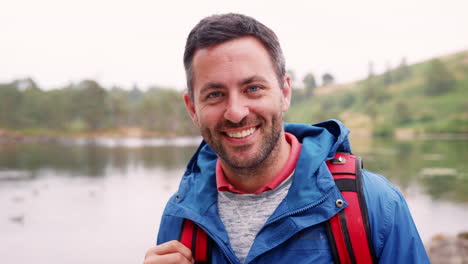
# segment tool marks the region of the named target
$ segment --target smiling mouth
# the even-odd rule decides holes
[[[224,133],[230,137],[235,138],[243,138],[248,136],[254,133],[256,129],[256,127],[253,127],[248,129],[236,132],[226,132]]]

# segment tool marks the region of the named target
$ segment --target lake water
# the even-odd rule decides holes
[[[11,264],[42,263],[46,264],[65,263],[69,264],[100,263],[126,264],[142,262],[145,251],[154,244],[162,210],[167,200],[176,189],[186,163],[195,149],[199,139],[182,138],[174,140],[105,139],[94,142],[23,144],[0,144],[0,249],[1,263]],[[467,172],[468,140],[441,140],[431,139],[402,142],[378,139],[352,139],[353,151],[363,157],[365,167],[385,176],[401,189],[406,198],[421,236],[426,243],[437,233],[455,234],[468,229],[468,176]]]

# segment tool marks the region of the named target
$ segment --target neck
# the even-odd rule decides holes
[[[283,131],[280,137],[280,140],[271,153],[264,162],[253,168],[234,168],[229,166],[221,160],[221,164],[226,178],[236,189],[245,193],[253,193],[273,180],[278,175],[285,165],[290,155],[291,147],[289,143],[287,142]]]

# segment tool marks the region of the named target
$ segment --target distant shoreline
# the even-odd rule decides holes
[[[42,134],[40,133],[33,135],[19,131],[0,129],[0,143],[30,143],[53,142],[65,142],[75,140],[87,140],[111,138],[114,139],[128,139],[132,138],[145,139],[172,139],[180,137],[196,137],[199,135],[187,135],[165,134],[157,133],[159,132],[148,131],[138,128],[123,128],[121,129],[89,132],[69,133],[61,133],[57,131]]]
[[[145,131],[139,128],[124,128],[122,129],[90,132],[68,133],[62,133],[55,131],[52,133],[48,133],[32,135],[18,131],[6,130],[0,129],[0,144],[5,143],[34,143],[57,142],[68,142],[76,140],[112,139],[116,140],[135,139],[171,139],[183,137],[199,137],[199,135],[187,135],[165,134],[149,131]],[[464,140],[468,139],[468,133],[443,133],[437,134],[415,133],[400,133],[397,131],[393,135],[388,137],[401,141],[414,140],[431,140],[435,139],[444,140]],[[371,132],[362,131],[358,130],[357,133],[352,133],[351,138],[366,138],[383,137],[381,136],[373,136]]]

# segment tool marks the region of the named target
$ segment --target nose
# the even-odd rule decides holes
[[[233,95],[229,97],[227,106],[224,114],[224,118],[234,123],[238,123],[242,121],[249,113],[249,109],[245,104],[242,99],[234,95]]]

